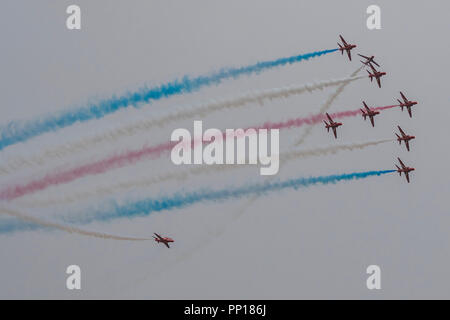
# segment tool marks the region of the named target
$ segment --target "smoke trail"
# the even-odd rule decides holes
[[[134,287],[138,284],[143,283],[148,277],[150,273],[155,277],[166,272],[175,265],[192,257],[197,251],[206,246],[211,242],[211,240],[220,236],[227,230],[227,226],[237,219],[240,214],[232,211],[228,213],[232,216],[232,217],[228,223],[224,225],[221,222],[221,228],[213,230],[208,230],[209,236],[208,238],[198,241],[195,246],[183,251],[178,251],[176,255],[171,255],[169,261],[166,260],[164,264],[158,266],[152,263],[150,267],[150,271],[146,268],[146,274],[132,282],[129,282],[125,285],[118,288],[118,291],[123,291]],[[165,257],[168,258],[169,256]],[[1,235],[1,229],[0,232]]]
[[[226,68],[214,73],[191,78],[186,76],[179,80],[178,79],[152,88],[143,88],[134,92],[130,92],[125,94],[120,97],[113,97],[109,99],[101,101],[99,103],[49,116],[39,119],[26,122],[11,122],[6,126],[0,129],[0,151],[8,146],[31,139],[44,133],[54,131],[72,125],[77,122],[83,122],[94,119],[98,119],[122,109],[144,103],[155,101],[175,95],[189,93],[204,87],[219,83],[226,79],[234,78],[235,79],[243,75],[249,75],[273,68],[298,62],[330,53],[338,49],[327,50],[319,51],[273,60],[261,62],[247,66],[235,68]]]
[[[65,232],[78,234],[80,235],[98,238],[105,239],[117,240],[128,241],[140,241],[153,240],[150,238],[146,238],[126,237],[97,232],[93,232],[73,227],[66,226],[36,218],[29,215],[24,214],[15,210],[8,209],[4,208],[0,208],[0,213],[1,213],[18,218],[24,221],[44,227],[54,228]]]
[[[379,170],[377,171],[355,172],[351,173],[325,176],[319,176],[306,178],[302,177],[282,181],[268,182],[247,185],[236,188],[227,188],[215,191],[208,189],[185,193],[177,193],[171,196],[164,196],[157,198],[150,198],[143,200],[122,205],[112,202],[110,208],[104,211],[89,212],[88,214],[79,214],[63,217],[64,221],[71,223],[84,224],[90,223],[96,221],[107,221],[117,218],[129,218],[148,215],[152,213],[161,211],[187,207],[196,203],[208,201],[222,201],[230,199],[238,199],[250,195],[263,195],[269,192],[280,191],[286,189],[297,189],[303,187],[307,187],[318,184],[334,184],[341,181],[359,180],[373,176],[378,176],[397,171],[395,170]],[[43,226],[61,229],[60,225],[37,220],[35,218],[19,214],[10,210],[1,209],[9,214]],[[74,232],[87,235],[85,230],[67,228],[65,231]],[[133,238],[117,237],[126,240],[130,239],[142,240],[148,240],[141,238]],[[111,237],[111,235],[107,235],[94,233],[99,237]]]
[[[266,100],[285,98],[296,95],[317,90],[322,90],[328,87],[350,82],[367,77],[361,76],[334,80],[323,81],[314,84],[296,85],[256,92],[247,93],[238,97],[220,101],[212,101],[203,105],[191,107],[187,110],[180,110],[157,119],[145,120],[101,134],[68,144],[55,147],[45,151],[41,154],[28,159],[22,158],[14,159],[4,166],[0,166],[0,174],[9,174],[25,167],[29,167],[41,165],[53,158],[60,158],[71,154],[85,151],[94,146],[101,143],[114,142],[125,136],[128,137],[143,131],[148,130],[155,126],[162,126],[172,121],[190,118],[195,116],[204,115],[216,111],[240,107],[250,103],[256,102],[261,104]]]
[[[308,117],[291,119],[283,122],[267,122],[260,126],[254,129],[287,129],[295,127],[300,127],[304,125],[314,125],[318,124],[327,119],[326,114],[320,113]],[[329,115],[334,119],[338,119],[357,116],[362,114],[360,108],[355,110],[338,112]],[[393,108],[399,105],[389,105],[391,106],[372,107],[371,110],[384,110]]]
[[[342,84],[341,86],[337,88],[335,92],[331,95],[329,97],[324,104],[320,110],[322,113],[326,112],[337,97],[345,90],[346,84]],[[239,210],[234,218],[235,221],[242,216],[245,212],[253,203],[257,198],[256,194],[250,198],[244,206]],[[309,126],[294,145],[295,146],[302,144],[312,131],[312,126]],[[362,66],[356,70],[349,76],[356,76],[363,68]],[[226,231],[223,227],[222,232]]]
[[[131,218],[137,216],[144,216],[152,213],[161,211],[187,207],[196,203],[207,201],[221,201],[229,199],[238,199],[253,194],[262,195],[269,192],[278,191],[286,189],[297,189],[301,187],[307,187],[318,184],[334,184],[341,181],[345,181],[362,179],[373,176],[378,176],[397,171],[395,170],[382,170],[378,171],[357,172],[345,174],[290,179],[282,181],[276,182],[253,184],[235,188],[227,188],[215,191],[207,189],[194,192],[183,193],[177,193],[171,196],[165,196],[157,198],[151,198],[123,205],[113,202],[110,209],[103,211],[92,212],[86,215],[79,214],[64,218],[69,222],[86,224],[95,221],[108,221],[115,218]]]
[[[341,151],[347,151],[360,150],[370,146],[374,146],[388,142],[395,141],[395,139],[383,139],[383,140],[364,142],[366,143],[356,143],[344,145],[340,145],[332,146],[324,148],[320,148],[311,150],[302,150],[289,152],[285,153],[285,156],[280,158],[281,162],[286,162],[300,158],[307,157],[328,155],[329,154],[335,154]]]
[[[330,107],[333,102],[343,91],[345,87],[345,85],[341,85],[327,100],[321,109],[322,113],[326,111]],[[253,203],[257,198],[256,194],[255,196],[251,197],[235,215],[232,220],[236,220],[240,218],[245,212]],[[298,145],[302,144],[309,134],[310,134],[312,127],[308,127],[303,134],[298,142],[297,146]],[[351,74],[351,76],[356,76],[362,69],[362,67],[361,67]],[[226,227],[222,228],[222,229],[220,234],[226,231]],[[216,237],[220,235],[219,234],[214,236]]]
[[[190,176],[194,176],[213,172],[222,171],[240,168],[240,166],[223,164],[225,165],[206,165],[179,172],[170,172],[147,178],[119,183],[115,185],[110,185],[98,188],[92,191],[84,191],[76,193],[72,193],[64,197],[60,198],[32,201],[23,201],[19,203],[33,208],[72,203],[92,197],[99,197],[109,195],[126,190],[134,188],[145,188],[155,184],[171,180],[183,181]],[[333,146],[308,150],[297,150],[286,152],[280,154],[280,162],[282,163],[301,158],[326,155],[331,154],[335,154],[341,151],[350,151],[362,149],[371,146],[375,146],[384,143],[393,141],[396,139],[386,139],[382,140],[372,141],[367,142]]]
[[[337,98],[343,92],[347,85],[347,84],[343,83],[338,87],[334,93],[332,93],[321,107],[319,113],[323,115],[330,108],[332,104]],[[297,147],[302,144],[303,144],[307,137],[311,134],[312,130],[312,125],[316,124],[322,120],[322,119],[316,121],[312,121],[310,126],[308,126],[298,140],[294,143],[293,147]],[[255,196],[250,198],[246,205],[240,211],[242,215],[246,209],[250,207],[253,202],[258,198]],[[361,66],[353,72],[350,77],[356,76],[365,66]]]
[[[310,127],[317,124],[322,123],[322,120],[326,120],[327,118],[325,114],[321,113],[315,115],[313,115],[307,118],[303,118],[302,121],[296,118],[297,122],[302,122],[302,124],[306,124],[310,125]],[[333,113],[329,115],[334,119],[338,119],[357,116],[358,115],[362,115],[362,114],[360,109],[355,109],[357,110],[344,111]],[[389,109],[399,106],[397,105],[392,105],[388,106],[372,107],[371,110],[378,111]]]
[[[0,200],[11,200],[41,190],[43,190],[50,186],[67,183],[88,175],[100,174],[110,170],[132,164],[144,158],[152,156],[155,157],[161,156],[162,153],[170,151],[178,142],[163,143],[155,146],[149,147],[146,146],[138,150],[129,151],[101,160],[63,171],[49,174],[40,179],[34,180],[26,184],[8,187],[0,191]],[[326,116],[322,114],[317,114],[309,117],[292,119],[282,122],[267,122],[259,126],[253,127],[249,127],[256,130],[263,129],[286,129],[295,127],[299,127],[305,124],[316,124],[322,121]],[[332,114],[332,118],[340,118],[354,116],[360,113],[359,109],[352,111],[345,111]],[[381,110],[395,107],[396,105],[388,106],[371,108],[375,110]],[[227,138],[225,133],[222,138]],[[193,140],[188,144],[192,145]]]
[[[335,100],[344,90],[348,83],[342,83],[336,90],[333,94],[331,94],[322,106],[319,113],[325,113],[330,107]],[[304,132],[294,146],[297,146],[301,145],[310,134],[312,130],[312,126],[306,128]],[[364,65],[363,65],[353,72],[350,76],[351,77],[355,77],[364,67]]]

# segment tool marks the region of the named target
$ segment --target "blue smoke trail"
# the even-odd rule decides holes
[[[362,179],[372,176],[377,176],[393,172],[396,170],[384,170],[382,171],[376,171],[360,172],[345,174],[304,178],[298,178],[269,183],[253,184],[236,188],[228,188],[216,191],[206,190],[202,190],[185,194],[177,193],[171,196],[165,196],[154,199],[151,198],[120,206],[115,203],[112,204],[112,208],[103,212],[96,212],[85,215],[78,215],[70,217],[66,217],[65,222],[86,224],[95,221],[107,221],[114,218],[126,217],[143,216],[155,212],[185,207],[203,201],[219,201],[233,198],[236,199],[252,194],[261,195],[271,191],[277,191],[289,188],[297,189],[301,187],[306,187],[317,184],[328,184],[346,180]]]
[[[83,215],[79,214],[61,218],[66,223],[85,224],[97,221],[108,221],[116,218],[145,216],[155,212],[185,207],[203,201],[222,201],[228,199],[237,199],[252,194],[261,195],[271,191],[277,191],[290,188],[296,189],[318,184],[334,184],[338,182],[343,181],[362,179],[372,176],[378,176],[397,171],[395,170],[384,170],[380,171],[374,171],[360,172],[336,175],[289,179],[281,182],[262,183],[249,185],[237,188],[228,188],[216,191],[204,190],[182,194],[183,193],[177,193],[171,196],[166,196],[154,199],[151,198],[120,206],[113,202],[110,210],[93,212]],[[12,220],[5,223],[0,223],[0,234],[9,233],[20,231],[42,229],[42,227],[34,225],[28,222],[24,223]]]
[[[180,80],[175,80],[159,86],[151,88],[144,88],[132,93],[128,93],[120,97],[114,97],[89,106],[70,111],[67,111],[41,119],[29,121],[25,123],[17,122],[11,122],[7,126],[0,129],[0,151],[8,146],[25,141],[42,134],[69,126],[77,122],[84,122],[93,119],[98,119],[116,111],[127,107],[158,100],[175,95],[192,92],[206,86],[219,83],[225,79],[233,78],[235,79],[242,75],[247,75],[259,72],[276,67],[291,64],[330,53],[339,49],[331,49],[309,53],[267,61],[261,62],[252,65],[236,68],[226,68],[214,73],[193,78],[185,76]]]
[[[45,230],[51,231],[53,229],[46,227],[42,226],[29,222],[24,222],[18,219],[14,218],[10,218],[8,219],[3,219],[3,220],[0,224],[0,234],[8,234],[16,232],[32,231]]]

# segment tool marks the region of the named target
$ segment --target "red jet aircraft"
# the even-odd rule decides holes
[[[156,233],[153,234],[156,236],[152,237],[156,240],[155,241],[159,243],[163,243],[167,248],[170,248],[169,243],[174,242],[174,240],[168,237],[162,237]]]
[[[416,169],[409,167],[405,166],[405,165],[400,158],[397,158],[400,163],[400,165],[403,167],[399,168],[396,164],[395,166],[397,167],[397,172],[398,172],[401,177],[402,175],[402,171],[405,174],[406,180],[409,184],[409,172],[412,171],[416,170]]]
[[[399,106],[400,106],[402,111],[403,111],[403,107],[406,107],[408,111],[410,117],[412,118],[412,114],[411,107],[417,104],[417,101],[411,101],[407,99],[401,91],[400,92],[400,93],[404,101],[403,102],[398,99],[396,100],[399,102]]]
[[[344,50],[347,51],[348,56],[350,61],[351,61],[351,49],[355,48],[357,46],[353,44],[348,44],[340,34],[340,38],[343,43],[342,46],[339,42],[338,44],[339,48],[340,51],[343,56]]]
[[[329,131],[329,129],[332,128],[335,138],[337,138],[337,133],[336,131],[337,127],[341,126],[343,124],[339,122],[334,122],[330,115],[327,112],[326,115],[329,121],[329,123],[327,123],[324,119],[323,121],[327,130],[328,133]]]
[[[369,117],[372,125],[374,128],[374,116],[380,113],[379,111],[373,110],[372,110],[368,107],[364,101],[363,102],[365,110],[361,109],[360,109],[362,113],[364,120],[366,120],[366,117]]]
[[[399,132],[400,130],[401,138],[396,132],[397,140],[401,145],[401,141],[404,141],[408,152],[410,151],[409,144],[409,140],[415,139],[415,136],[408,135],[404,133],[400,126],[398,126]]]
[[[361,62],[365,65],[367,66],[368,65],[372,64],[372,63],[379,67],[380,67],[379,64],[374,61],[374,57],[373,55],[371,56],[370,57],[359,54],[357,54],[361,57],[367,60],[365,61],[359,61]]]
[[[386,72],[382,72],[378,71],[374,68],[372,64],[369,64],[372,70],[372,74],[370,71],[366,70],[368,72],[369,76],[369,77],[372,83],[373,78],[376,78],[379,88],[381,88],[381,84],[380,79],[382,76],[386,75]]]

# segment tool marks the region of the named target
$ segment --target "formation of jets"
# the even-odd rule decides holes
[[[380,89],[381,87],[381,77],[386,75],[386,72],[383,72],[376,69],[375,66],[380,67],[380,66],[375,60],[375,55],[367,56],[358,53],[358,55],[365,60],[359,60],[365,67],[369,67],[371,70],[366,70],[372,83],[375,78]],[[412,118],[412,106],[416,105],[418,101],[412,101],[406,98],[406,96],[400,91],[401,98],[403,101],[397,98],[398,104],[396,106],[400,107],[402,111],[406,108],[410,117]],[[373,118],[381,112],[371,108],[363,101],[364,108],[361,108],[362,116],[365,121],[369,117],[372,127],[376,126]],[[410,140],[415,139],[415,136],[406,134],[400,126],[397,126],[400,133],[399,134],[395,133],[399,145],[403,141],[408,152],[410,151]],[[354,44],[349,44],[340,34],[339,36],[342,43],[338,43],[340,52],[343,56],[345,50],[351,62],[351,49],[358,47]],[[324,120],[325,127],[329,133],[330,127],[333,131],[334,136],[337,140],[337,134],[336,129],[343,124],[342,123],[333,121],[330,115],[327,112],[326,115],[328,122]],[[408,183],[410,183],[409,172],[416,170],[414,168],[406,166],[399,157],[398,159],[400,166],[396,165],[397,171],[400,175],[400,177],[403,172]]]
[[[375,56],[366,56],[358,53],[358,55],[365,60],[359,60],[365,67],[370,67],[370,71],[366,70],[372,83],[375,78],[380,89],[381,87],[381,77],[386,75],[386,72],[378,71],[374,66],[381,67],[375,60]],[[362,116],[365,121],[369,117],[372,127],[375,127],[374,117],[380,113],[379,111],[372,109],[363,101],[364,110],[361,107]],[[417,104],[417,101],[408,100],[404,94],[400,90],[400,94],[403,101],[397,99],[398,105],[403,112],[403,108],[407,108],[408,114],[412,119],[412,112],[411,107]],[[338,41],[339,50],[343,56],[345,50],[350,61],[352,60],[351,54],[351,50],[357,47],[355,44],[350,44],[346,42],[342,35],[339,35],[342,45]],[[401,135],[395,133],[399,145],[403,141],[408,152],[410,151],[409,141],[416,138],[415,136],[409,135],[404,132],[400,126],[397,126]],[[335,139],[337,139],[337,128],[343,125],[341,122],[335,122],[327,112],[326,115],[328,122],[324,119],[323,121],[328,132],[332,129]],[[408,183],[410,182],[409,172],[416,170],[415,168],[409,167],[404,164],[400,158],[397,158],[400,166],[395,165],[400,176],[403,172]],[[169,244],[174,242],[173,238],[163,237],[156,233],[155,232],[153,237],[156,242],[164,244],[167,248],[171,248]]]
[[[368,72],[371,83],[375,78],[379,87],[380,89],[381,87],[381,82],[380,78],[385,75],[386,75],[386,72],[382,72],[375,69],[374,65],[381,67],[378,63],[374,61],[375,56],[366,56],[359,54],[357,54],[361,57],[365,59],[365,61],[360,61],[366,66],[370,66],[371,70],[372,71],[366,70]],[[339,36],[343,44],[338,43],[341,54],[343,54],[345,50],[346,51],[350,61],[351,61],[351,50],[357,46],[353,44],[348,44],[342,36],[341,34],[340,36]]]

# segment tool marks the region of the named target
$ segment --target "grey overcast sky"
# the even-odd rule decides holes
[[[150,242],[124,242],[98,239],[45,230],[0,234],[0,298],[176,298],[264,298],[271,299],[328,298],[449,298],[450,240],[450,218],[448,170],[449,105],[448,80],[450,48],[448,40],[450,3],[446,1],[370,1],[362,0],[330,1],[278,0],[105,1],[23,1],[2,0],[0,15],[0,95],[1,125],[13,120],[33,119],[52,112],[64,110],[147,85],[158,84],[185,75],[200,75],[228,66],[237,66],[318,50],[335,48],[339,33],[356,45],[353,62],[337,53],[235,80],[228,80],[219,85],[157,102],[137,110],[120,111],[101,120],[84,123],[0,151],[0,163],[18,156],[31,156],[51,146],[65,143],[147,117],[155,117],[172,108],[235,95],[243,92],[349,76],[359,65],[356,53],[374,55],[386,73],[380,89],[366,79],[350,84],[331,107],[331,112],[361,107],[362,100],[377,106],[393,104],[401,91],[419,102],[411,119],[397,109],[382,112],[373,128],[359,117],[344,119],[337,142],[320,126],[315,126],[302,148],[312,148],[338,144],[393,138],[397,124],[416,136],[409,153],[394,142],[357,151],[293,161],[281,166],[277,179],[358,171],[392,169],[397,156],[416,168],[408,184],[396,174],[356,181],[271,193],[250,203],[247,199],[201,204],[142,217],[85,225],[86,229],[122,235],[149,237],[154,231],[177,239],[171,250]],[[55,219],[62,214],[96,208],[112,197],[89,198],[72,204],[40,208],[28,207],[26,203],[58,197],[168,171],[176,170],[167,156],[47,189],[10,204],[36,217]],[[217,113],[202,118],[205,128],[236,128],[315,113],[334,89],[323,91]],[[28,169],[0,177],[1,186],[39,176],[53,168],[62,168],[95,159],[125,149],[166,141],[175,128],[192,128],[194,119],[187,119],[62,160],[45,163],[41,169]],[[217,188],[264,181],[255,168],[238,168],[224,173],[212,174],[130,190],[112,196],[120,201],[201,188]],[[77,3],[82,9],[82,30],[70,31],[65,28],[66,6]],[[66,266],[78,264],[82,271],[82,290],[66,290]],[[382,290],[366,289],[366,267],[372,264],[380,265],[382,274]],[[381,7],[381,30],[368,30],[366,8],[373,3]],[[281,131],[280,149],[286,152],[303,132],[303,128]],[[9,217],[1,217],[0,222],[11,221]]]

